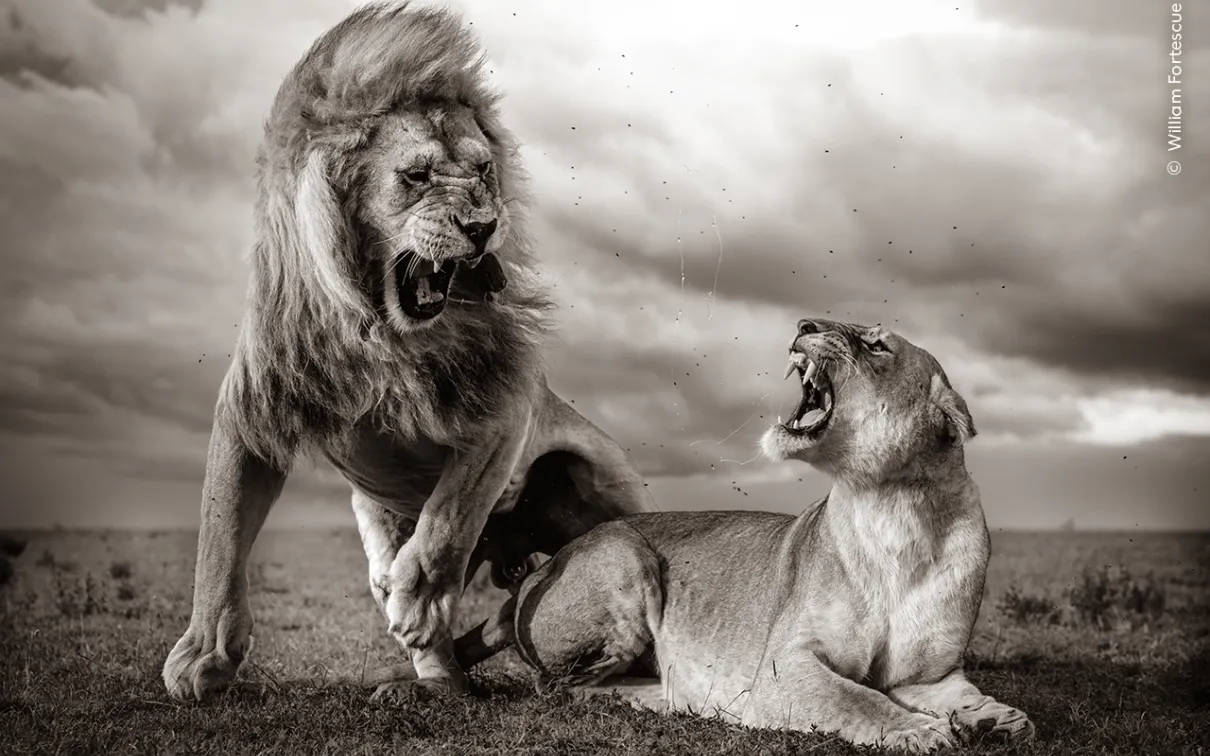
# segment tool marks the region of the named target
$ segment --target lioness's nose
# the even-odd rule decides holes
[[[469,222],[464,224],[455,219],[456,223],[475,247],[477,253],[482,253],[487,242],[495,231],[497,227],[497,220],[493,219],[485,223],[481,222]]]

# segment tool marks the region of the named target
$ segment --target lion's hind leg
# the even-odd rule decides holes
[[[581,686],[594,685],[615,674],[623,673],[649,648],[660,619],[662,600],[661,573],[658,557],[636,530],[625,522],[613,521],[598,527],[564,547],[524,582],[518,594],[514,622],[518,655],[538,672],[540,680],[549,684]]]

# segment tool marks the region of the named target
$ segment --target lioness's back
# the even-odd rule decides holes
[[[703,511],[699,512],[656,512],[628,516],[622,520],[639,533],[659,558],[665,598],[664,625],[674,624],[683,620],[697,625],[707,617],[719,617],[719,626],[702,632],[722,632],[724,624],[734,627],[736,614],[750,616],[764,613],[770,603],[765,596],[775,589],[780,559],[768,551],[772,544],[786,543],[785,533],[795,525],[795,518],[787,514],[752,511]],[[725,621],[719,611],[733,615]],[[753,555],[754,548],[763,553]]]

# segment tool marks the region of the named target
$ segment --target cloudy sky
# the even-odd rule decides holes
[[[1167,150],[1169,7],[1135,0],[883,0],[854,6],[834,0],[689,4],[672,0],[466,0],[454,3],[481,36],[534,181],[536,236],[560,309],[561,338],[549,351],[553,387],[633,452],[665,508],[800,508],[827,485],[805,466],[755,461],[757,439],[771,417],[789,410],[795,390],[778,380],[792,323],[808,313],[889,325],[936,354],[971,407],[981,433],[967,453],[993,527],[1157,528],[1210,527],[1210,18],[1184,19],[1184,141],[1177,151]],[[243,310],[254,154],[262,120],[281,77],[314,38],[356,5],[346,0],[0,0],[0,351],[0,472],[6,487],[0,526],[195,525],[210,413]],[[271,524],[351,523],[345,487],[322,467],[296,475]]]

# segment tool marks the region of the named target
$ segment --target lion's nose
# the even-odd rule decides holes
[[[474,246],[477,255],[483,253],[487,242],[495,231],[497,227],[497,220],[493,219],[485,223],[481,222],[474,222],[462,223],[456,219],[454,220]]]

